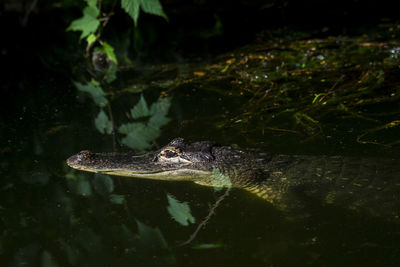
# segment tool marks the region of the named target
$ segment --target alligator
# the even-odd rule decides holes
[[[98,173],[130,177],[171,181],[191,181],[202,186],[242,188],[270,202],[283,209],[294,205],[301,205],[301,200],[316,201],[325,205],[335,205],[374,215],[382,215],[398,219],[400,214],[400,167],[399,160],[393,159],[382,159],[356,158],[337,156],[280,155],[271,153],[243,150],[230,146],[222,146],[210,141],[203,141],[190,143],[181,138],[176,138],[160,149],[149,153],[137,154],[132,152],[124,153],[95,153],[85,150],[67,159],[67,163],[70,167],[80,170]]]

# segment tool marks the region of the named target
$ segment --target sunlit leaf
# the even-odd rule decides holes
[[[121,0],[121,7],[130,15],[133,20],[135,25],[137,25],[137,23],[139,15],[139,9],[141,1],[142,0]]]
[[[214,188],[217,191],[225,187],[229,189],[232,185],[231,181],[229,177],[229,176],[222,174],[218,168],[214,168],[213,170],[212,181],[212,185]]]
[[[114,51],[114,47],[112,46],[108,43],[104,41],[102,41],[100,46],[95,47],[94,51],[99,53],[100,54],[105,54],[108,58],[108,59],[112,61],[113,63],[118,64],[116,56]]]
[[[80,38],[82,39],[97,31],[97,29],[100,24],[99,20],[97,18],[100,13],[99,9],[95,6],[90,5],[90,6],[85,7],[83,11],[83,17],[80,18],[73,21],[67,29],[67,31],[82,31]]]
[[[169,205],[167,208],[168,211],[171,216],[175,221],[184,226],[188,226],[190,221],[190,223],[195,223],[195,219],[191,214],[190,208],[188,204],[189,203],[178,201],[175,197],[170,194],[167,194],[167,198],[169,203]]]
[[[155,15],[160,16],[168,20],[168,18],[164,12],[160,3],[159,0],[121,0],[121,5],[124,10],[130,15],[134,22],[134,23],[136,27],[139,16],[139,12],[141,8],[145,13],[146,13]]]
[[[93,181],[96,192],[103,196],[107,196],[114,191],[114,185],[113,181],[108,175],[100,174],[96,173]]]
[[[86,39],[88,46],[89,46],[96,41],[96,36],[94,34],[90,34]]]
[[[112,193],[109,197],[111,203],[121,205],[119,204],[123,204],[125,201],[125,196],[123,195],[113,194]]]
[[[114,47],[113,47],[109,44],[108,43],[103,41],[103,45],[104,51],[110,59],[112,61],[116,64],[117,64],[117,59],[114,52]]]
[[[88,6],[96,6],[98,1],[99,0],[84,0],[87,2]]]
[[[58,266],[54,260],[52,255],[46,250],[44,251],[43,251],[41,259],[41,267],[56,267]]]
[[[150,110],[149,112],[148,106],[142,94],[139,101],[131,110],[131,115],[133,119],[136,119],[148,116],[150,115]]]
[[[108,117],[102,109],[101,109],[98,115],[95,119],[95,124],[96,128],[100,133],[105,134],[111,134],[113,129],[113,125],[112,121],[110,121]]]
[[[155,15],[160,16],[168,20],[168,18],[164,12],[160,3],[159,0],[141,0],[140,3],[141,8],[144,12]]]
[[[96,104],[97,105],[101,107],[105,107],[107,105],[108,101],[106,97],[105,98],[106,95],[100,86],[96,85],[93,83],[92,82],[85,85],[78,82],[74,82],[74,84],[78,90],[89,93]]]
[[[159,228],[153,228],[146,225],[137,220],[136,221],[137,223],[139,236],[142,243],[146,246],[153,249],[159,249],[166,248],[168,247],[166,242]]]

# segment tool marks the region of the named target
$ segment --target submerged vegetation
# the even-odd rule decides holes
[[[301,262],[313,265],[340,265],[349,260],[360,264],[391,265],[398,262],[399,226],[357,218],[336,209],[316,207],[316,215],[303,221],[288,222],[272,208],[230,188],[230,180],[215,169],[214,191],[183,185],[134,184],[104,175],[89,175],[72,171],[64,167],[64,159],[81,149],[118,150],[120,146],[142,152],[158,146],[157,142],[179,136],[197,140],[206,139],[281,153],[351,154],[349,146],[356,147],[354,155],[400,157],[400,25],[390,20],[380,20],[372,26],[355,26],[342,31],[330,26],[311,29],[294,28],[277,17],[294,15],[291,25],[297,25],[311,11],[312,25],[326,25],[313,22],[321,14],[325,15],[328,8],[316,12],[307,5],[299,12],[293,8],[304,3],[296,1],[232,1],[104,0],[73,0],[41,1],[7,0],[0,7],[0,19],[5,30],[0,57],[6,69],[3,74],[4,111],[0,121],[2,138],[1,155],[0,252],[2,266],[91,266],[95,265],[146,266],[227,264],[250,265],[292,265]],[[332,227],[343,226],[343,239],[332,235]],[[337,16],[347,12],[334,10],[333,25],[339,24]],[[206,260],[204,249],[214,253]],[[356,6],[356,14],[363,14]],[[340,5],[337,0],[329,5]]]
[[[169,92],[186,88],[194,88],[204,90],[214,90],[219,95],[229,97],[241,97],[246,100],[231,117],[218,123],[215,129],[232,129],[244,135],[263,135],[269,132],[274,135],[297,135],[300,139],[313,140],[329,140],[340,132],[346,131],[349,142],[379,145],[390,147],[400,144],[399,118],[400,114],[399,102],[400,98],[399,76],[400,44],[398,40],[400,33],[400,25],[381,25],[376,29],[372,29],[367,33],[353,37],[341,36],[314,37],[314,33],[304,33],[297,37],[287,38],[281,35],[291,34],[286,30],[260,34],[257,42],[220,56],[216,59],[206,63],[194,62],[183,66],[175,65],[164,66],[152,72],[163,78],[158,80],[157,76],[153,76],[152,86],[143,84],[142,88],[160,88]],[[166,80],[164,73],[175,74]]]

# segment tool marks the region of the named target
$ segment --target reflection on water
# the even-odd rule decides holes
[[[20,108],[19,114],[5,114],[1,121],[0,203],[1,225],[0,242],[1,266],[162,266],[171,265],[194,266],[233,266],[297,265],[336,266],[347,265],[370,266],[395,266],[399,261],[400,249],[400,222],[396,219],[365,216],[337,206],[312,203],[292,216],[242,190],[232,189],[215,190],[188,183],[172,183],[122,178],[74,171],[66,166],[65,159],[83,149],[88,149],[99,152],[113,150],[113,135],[117,142],[143,151],[150,147],[156,148],[173,138],[180,136],[195,140],[214,140],[227,145],[237,144],[275,152],[329,154],[336,152],[372,156],[376,153],[385,156],[399,155],[397,145],[396,102],[390,102],[399,93],[392,90],[398,87],[397,72],[393,68],[384,73],[361,64],[362,72],[354,64],[353,75],[359,79],[356,103],[346,98],[347,89],[354,81],[347,76],[340,88],[341,98],[332,98],[335,81],[324,87],[323,71],[302,70],[302,65],[321,66],[332,75],[324,78],[337,81],[349,65],[338,68],[326,47],[314,40],[315,49],[307,50],[307,42],[299,42],[297,47],[273,51],[263,57],[252,54],[247,56],[234,55],[238,60],[223,60],[224,65],[193,65],[192,68],[208,74],[197,77],[174,77],[159,80],[154,76],[155,83],[148,83],[143,95],[126,91],[117,92],[111,102],[107,94],[91,95],[91,99],[75,101],[75,92],[55,97],[51,93],[54,85],[48,85],[40,96],[27,92],[32,101]],[[371,50],[379,62],[386,61],[393,65],[397,48],[372,47],[356,43],[362,51],[351,50],[351,60],[356,60]],[[289,64],[291,69],[275,62],[276,57],[296,57],[299,65]],[[373,90],[385,89],[384,96],[366,94],[368,82],[373,82]],[[386,145],[357,143],[356,137],[364,134],[360,140],[376,140]],[[217,183],[230,183],[216,170]],[[262,74],[262,64],[278,71]],[[293,53],[304,48],[311,56]],[[302,87],[313,88],[312,93],[298,90]],[[324,105],[339,101],[324,111]],[[393,201],[400,201],[400,195],[392,195]],[[317,109],[310,108],[313,102],[319,105]],[[378,123],[381,114],[385,119]],[[317,54],[318,49],[327,54]],[[92,89],[99,91],[92,83]],[[209,74],[214,78],[207,80]]]

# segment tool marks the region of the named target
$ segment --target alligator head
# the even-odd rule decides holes
[[[223,162],[230,161],[229,165],[231,166],[233,162],[239,162],[246,154],[240,150],[236,150],[230,147],[223,147],[218,145],[213,142],[207,141],[188,143],[182,138],[176,138],[159,150],[139,155],[131,153],[95,153],[85,150],[67,159],[67,164],[71,167],[79,170],[114,175],[161,180],[189,180],[204,185],[215,186],[215,182],[211,182],[212,177],[215,173],[216,168],[225,170],[229,163],[223,164]]]

